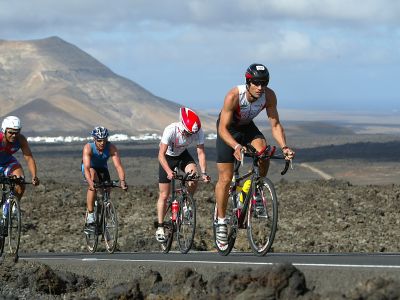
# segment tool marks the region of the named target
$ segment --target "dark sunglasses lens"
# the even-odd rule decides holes
[[[253,83],[252,81],[253,85],[258,86],[263,86],[261,87],[267,86],[267,82],[265,81],[253,81]]]

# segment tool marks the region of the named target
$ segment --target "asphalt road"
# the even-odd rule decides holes
[[[156,270],[163,274],[170,274],[179,267],[190,267],[202,274],[206,280],[211,279],[217,272],[228,271],[239,271],[245,267],[255,269],[267,265],[279,263],[290,263],[304,273],[308,288],[318,291],[351,291],[357,284],[376,277],[398,280],[400,273],[400,254],[394,253],[348,253],[326,254],[304,253],[272,253],[262,257],[255,256],[251,253],[234,252],[225,257],[213,252],[190,252],[185,255],[175,252],[165,254],[156,252],[146,253],[142,252],[128,253],[116,253],[112,254],[104,253],[89,254],[85,253],[41,253],[21,254],[19,259],[40,261],[53,267],[89,276],[96,274],[96,277],[110,280],[109,284],[116,284],[122,281],[131,279],[132,275],[149,269]]]

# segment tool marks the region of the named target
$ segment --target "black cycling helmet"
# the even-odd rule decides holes
[[[246,84],[248,84],[252,81],[264,81],[266,82],[265,86],[267,86],[269,82],[269,72],[266,66],[256,63],[252,63],[247,69],[245,75],[246,80]]]

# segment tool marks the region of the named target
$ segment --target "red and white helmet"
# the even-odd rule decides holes
[[[180,120],[186,131],[192,134],[193,134],[199,131],[201,127],[201,124],[200,119],[196,113],[192,110],[188,108],[184,107],[180,108]]]

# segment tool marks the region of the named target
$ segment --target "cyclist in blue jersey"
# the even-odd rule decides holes
[[[93,210],[94,210],[95,190],[94,186],[95,182],[106,181],[110,181],[110,176],[107,163],[108,159],[111,157],[119,177],[121,188],[126,191],[128,187],[125,180],[125,172],[116,146],[108,141],[109,132],[108,132],[107,128],[100,126],[96,126],[91,133],[93,141],[86,144],[83,149],[82,163],[81,167],[82,169],[82,173],[88,184],[87,199],[87,210],[88,212],[86,221],[87,225],[92,225],[95,221]]]
[[[241,160],[242,145],[250,143],[258,152],[267,146],[267,142],[264,136],[254,123],[253,120],[260,112],[264,110],[271,126],[272,135],[281,149],[287,159],[291,159],[295,156],[295,152],[291,148],[287,146],[284,129],[280,122],[277,107],[277,98],[274,91],[267,86],[269,82],[269,73],[267,68],[263,64],[254,63],[249,66],[245,73],[246,84],[235,86],[225,96],[224,103],[217,121],[217,139],[216,143],[217,157],[218,181],[215,188],[215,192],[218,211],[218,220],[216,226],[216,238],[220,248],[226,246],[228,241],[226,220],[225,217],[228,199],[229,188],[233,175],[233,167],[234,159]],[[264,161],[260,162],[260,176],[266,176],[268,169],[268,161]]]
[[[37,176],[37,171],[35,159],[34,159],[26,137],[20,133],[22,127],[20,119],[15,116],[8,116],[2,121],[0,136],[0,174],[5,176],[14,175],[18,177],[24,177],[24,172],[21,165],[13,155],[15,153],[19,150],[21,150],[32,177],[32,185],[39,185],[39,180]],[[21,199],[24,192],[24,185],[17,185],[15,190],[18,198]]]

